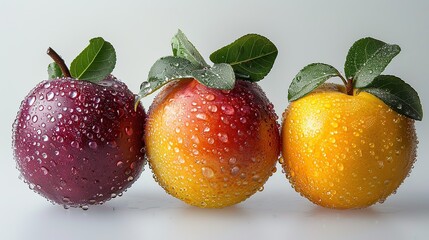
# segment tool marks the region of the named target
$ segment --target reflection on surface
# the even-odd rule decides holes
[[[94,239],[138,239],[155,236],[162,239],[180,238],[193,239],[266,239],[272,237],[281,237],[285,239],[308,239],[312,238],[323,239],[373,239],[376,235],[388,239],[412,238],[412,236],[422,235],[421,231],[425,231],[429,223],[429,197],[422,192],[415,192],[411,195],[403,194],[400,199],[393,200],[370,208],[355,210],[336,210],[321,208],[310,203],[291,191],[269,191],[257,195],[246,202],[232,207],[221,209],[200,209],[186,205],[179,201],[167,195],[160,189],[151,191],[134,191],[124,195],[121,199],[109,202],[105,205],[92,207],[87,211],[76,209],[65,210],[60,207],[48,205],[38,205],[25,211],[20,212],[19,224],[15,230],[18,239],[29,239],[33,236],[42,236],[46,239],[57,239],[60,235],[62,240],[73,239],[86,239],[90,237]]]

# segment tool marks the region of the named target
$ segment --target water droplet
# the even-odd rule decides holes
[[[54,98],[55,94],[53,92],[49,92],[46,94],[46,98],[49,102],[50,101]]]
[[[82,204],[81,209],[86,211],[87,209],[88,211],[89,207],[88,205],[83,205]]]
[[[75,148],[79,148],[79,143],[76,141],[72,141],[71,144],[71,146]]]
[[[338,163],[337,165],[337,169],[340,171],[343,171],[344,169],[344,165],[342,163]]]
[[[131,127],[127,127],[126,126],[125,131],[128,136],[131,136],[133,133],[133,129]]]
[[[99,127],[95,125],[92,127],[93,132],[95,133],[99,133],[100,131]]]
[[[209,111],[214,113],[217,112],[218,109],[216,105],[212,105],[208,106],[208,109]]]
[[[79,120],[78,116],[73,114],[72,116],[71,114],[71,119],[74,121],[78,121]]]
[[[235,164],[237,161],[237,159],[233,157],[229,159],[229,163],[231,164]]]
[[[207,99],[205,100],[212,101],[215,99],[215,96],[212,94],[207,94],[205,98]]]
[[[247,121],[248,120],[244,117],[240,117],[240,119],[239,119],[241,123],[246,123]]]
[[[214,139],[212,138],[208,138],[207,140],[209,144],[214,144]]]
[[[191,139],[195,144],[199,144],[200,142],[198,137],[194,135],[193,136],[192,134]]]
[[[231,174],[233,175],[237,175],[240,169],[238,169],[240,168],[236,166],[231,169]]]
[[[49,137],[46,135],[42,135],[42,140],[45,142],[49,140]]]
[[[196,113],[196,118],[202,120],[207,120],[207,115],[203,113],[198,113],[197,115]]]
[[[29,107],[30,105],[31,107],[34,103],[36,99],[36,97],[35,96],[31,96],[28,100]]]
[[[212,169],[208,167],[202,167],[202,173],[205,177],[210,178],[212,178],[214,175],[214,173]]]
[[[228,115],[233,115],[235,111],[233,107],[230,105],[224,105],[222,106],[221,107],[221,108],[224,113]]]
[[[88,144],[90,148],[95,149],[96,149],[98,145],[97,144],[96,142],[92,141],[91,140]]]
[[[130,176],[127,178],[127,182],[128,180],[129,182],[134,180],[134,177]]]
[[[339,127],[338,126],[338,123],[336,122],[331,122],[331,126],[335,128]]]
[[[35,115],[32,117],[32,121],[35,123],[36,123],[38,119],[37,115]]]
[[[271,172],[274,173],[277,171],[277,167],[274,166]]]
[[[44,175],[47,175],[49,172],[49,170],[45,167],[41,167],[41,170]]]
[[[223,141],[221,142],[227,143],[228,141],[228,135],[224,133],[219,133],[218,136],[220,141]]]
[[[70,93],[69,91],[69,97],[73,99],[77,97],[78,95],[79,94],[75,91],[71,91]]]

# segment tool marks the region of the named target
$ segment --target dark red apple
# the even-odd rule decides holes
[[[146,115],[141,105],[134,109],[135,97],[133,93],[128,90],[127,86],[111,75],[97,83],[67,78],[61,78],[42,82],[29,93],[22,103],[13,127],[13,145],[15,160],[24,180],[28,183],[29,187],[54,203],[86,209],[92,204],[100,204],[119,195],[124,191],[139,177],[145,163],[145,148],[143,140]]]

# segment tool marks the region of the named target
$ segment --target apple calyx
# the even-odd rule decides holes
[[[62,77],[71,78],[88,81],[96,83],[104,79],[109,75],[110,75],[114,68],[116,63],[116,53],[112,45],[100,37],[90,39],[90,43],[72,62],[69,69],[62,58],[52,48],[48,47],[47,54],[55,61],[49,65],[48,68],[49,79],[61,78]]]
[[[141,84],[137,102],[142,98],[152,93],[166,84],[172,81],[193,78],[208,87],[216,89],[231,90],[235,85],[235,80],[238,78],[248,81],[255,82],[264,78],[270,71],[273,65],[278,52],[276,46],[269,40],[261,35],[253,34],[249,34],[242,37],[230,44],[214,52],[210,56],[213,66],[208,65],[195,47],[188,39],[182,31],[178,30],[177,34],[172,38],[171,43],[173,55],[160,58],[154,63],[149,72],[147,80]]]
[[[332,77],[339,77],[343,82],[345,86],[345,94],[352,96],[355,94],[354,89],[358,89],[357,94],[361,91],[370,93],[377,97],[396,112],[412,119],[420,121],[423,117],[423,111],[418,93],[408,84],[396,76],[386,75],[380,75],[391,61],[401,50],[400,46],[393,44],[389,44],[373,38],[367,37],[359,40],[354,43],[347,54],[345,65],[345,77],[335,68],[330,65],[322,63],[312,63],[303,68],[295,77],[289,87],[288,94],[289,101],[294,101],[304,97]]]

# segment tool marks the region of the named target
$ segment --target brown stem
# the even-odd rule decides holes
[[[353,79],[349,78],[351,79],[347,79],[346,89],[346,93],[351,96],[353,96],[354,95],[353,90],[354,90],[353,85]]]
[[[71,77],[70,71],[69,70],[64,61],[53,49],[49,47],[47,51],[47,53],[54,61],[60,68],[64,77]]]

